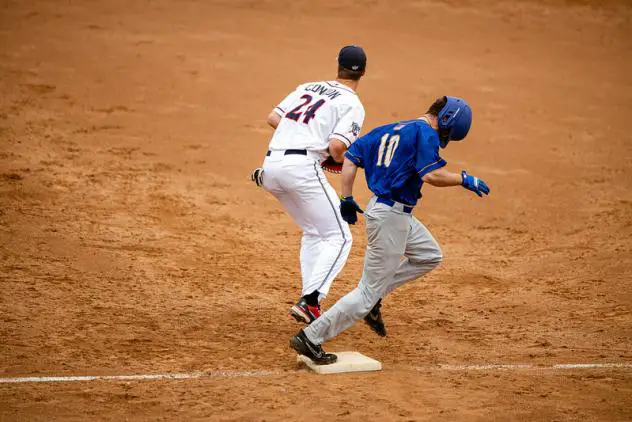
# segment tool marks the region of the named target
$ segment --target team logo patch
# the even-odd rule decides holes
[[[359,134],[361,129],[360,125],[355,122],[353,122],[351,126],[351,131],[356,138]]]
[[[352,70],[357,71],[359,68],[359,66],[357,65],[353,65],[352,68]]]

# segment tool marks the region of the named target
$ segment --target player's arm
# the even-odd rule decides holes
[[[328,149],[329,153],[334,160],[339,163],[346,161],[344,158],[344,155],[348,148],[346,144],[342,141],[333,137],[329,139],[329,144]]]
[[[302,85],[299,85],[296,89],[284,98],[269,114],[266,121],[272,128],[276,129],[285,115],[287,111],[291,110],[298,97],[298,92]]]
[[[363,142],[361,141],[354,143],[344,157],[342,172],[341,192],[340,201],[340,210],[343,220],[352,225],[357,222],[357,212],[363,213],[363,211],[355,201],[352,195],[353,186],[357,173],[358,166],[363,166],[363,162],[362,158],[363,154],[362,148]]]
[[[462,176],[456,173],[452,173],[443,167],[430,172],[426,174],[422,177],[422,181],[436,187],[445,187],[458,186],[462,184]]]
[[[354,101],[344,113],[334,128],[329,137],[329,153],[334,160],[339,163],[343,163],[345,153],[350,146],[358,139],[364,120],[365,114],[363,106],[359,101]]]
[[[442,187],[461,186],[475,193],[481,198],[483,194],[487,195],[490,193],[490,189],[484,181],[474,176],[470,175],[464,170],[459,174],[451,172],[442,167],[432,171],[422,176],[422,180],[427,183],[436,187]]]
[[[461,174],[453,173],[445,169],[446,161],[439,156],[439,141],[437,136],[433,136],[425,135],[418,127],[417,138],[417,153],[415,166],[422,181],[431,185],[438,187],[462,186],[467,189],[475,193],[480,197],[484,194],[489,194],[490,190],[486,183],[476,177],[469,175],[466,171],[462,171]]]
[[[350,160],[348,158],[344,158],[342,172],[341,195],[344,197],[352,197],[353,186],[357,173],[358,167]]]
[[[281,121],[282,117],[279,113],[278,107],[269,113],[269,114],[267,118],[267,122],[272,128],[276,129]]]

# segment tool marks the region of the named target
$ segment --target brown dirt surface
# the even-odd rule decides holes
[[[258,377],[216,376],[186,380],[0,384],[0,420],[172,419],[245,420],[482,420],[632,421],[632,369],[445,370],[440,364],[525,363],[535,365],[632,362],[632,89],[632,8],[629,2],[350,0],[335,1],[233,0],[52,2],[5,0],[0,7],[0,377],[188,373],[194,371],[271,371]],[[467,97],[476,116],[469,138],[444,150],[450,170],[466,169],[488,181],[493,193],[485,201],[462,189],[424,189],[424,201],[415,212],[440,241],[447,259],[436,271],[387,297],[383,308],[389,336],[381,340],[360,323],[327,345],[328,350],[357,350],[381,361],[385,369],[379,373],[318,376],[298,368],[287,341],[298,328],[285,314],[299,294],[298,230],[274,198],[247,181],[248,172],[261,163],[271,132],[264,120],[271,108],[298,83],[334,77],[336,51],[348,42],[365,46],[370,62],[359,91],[367,111],[365,129],[394,120],[417,117],[440,94]],[[354,251],[325,304],[329,305],[354,286],[361,272],[365,236],[362,222],[354,228]],[[370,198],[361,177],[355,186],[361,204]]]

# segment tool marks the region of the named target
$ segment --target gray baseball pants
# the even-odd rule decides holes
[[[392,206],[376,202],[377,197],[372,197],[365,210],[366,227],[368,240],[362,277],[357,287],[337,302],[316,320],[303,330],[309,340],[316,344],[321,344],[336,336],[367,315],[380,298],[384,297],[398,287],[423,275],[435,268],[442,260],[442,253],[437,242],[426,227],[410,214],[403,212],[403,205],[398,203]]]

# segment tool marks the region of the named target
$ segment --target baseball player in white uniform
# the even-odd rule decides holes
[[[360,78],[365,74],[366,56],[362,48],[351,45],[341,49],[338,56],[338,77],[334,80],[307,83],[300,85],[273,109],[266,122],[275,129],[262,168],[255,169],[250,176],[252,180],[277,198],[303,232],[300,251],[300,260],[302,279],[302,292],[300,300],[290,309],[289,314],[298,321],[309,324],[320,316],[320,301],[326,297],[333,281],[346,263],[352,244],[352,236],[348,225],[340,216],[340,199],[325,177],[321,164],[326,160],[342,163],[347,149],[359,136],[365,117],[364,107],[356,93]]]

